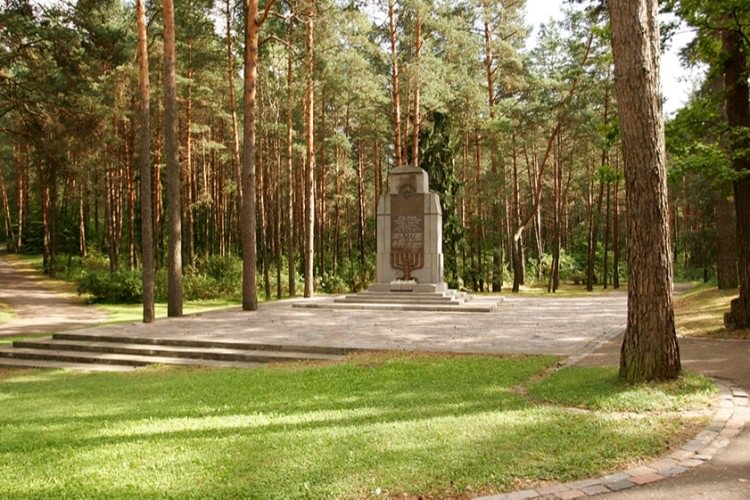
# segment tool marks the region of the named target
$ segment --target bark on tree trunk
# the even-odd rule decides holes
[[[732,204],[722,193],[714,192],[716,229],[717,255],[717,282],[719,290],[730,289],[736,289],[738,285],[737,262],[736,226],[734,221],[732,212],[733,208]]]
[[[258,50],[258,25],[256,19],[258,11],[258,0],[246,0],[245,26],[246,31],[245,48],[244,99],[244,133],[242,179],[243,202],[240,218],[243,263],[242,308],[246,311],[252,311],[257,310],[258,304],[256,278],[256,261],[257,257],[256,240],[256,176],[255,152],[256,146],[255,117]]]
[[[230,0],[226,0],[226,25],[227,47],[227,72],[229,83],[230,103],[232,123],[232,161],[233,171],[237,185],[236,198],[236,208],[238,215],[242,211],[242,180],[240,150],[238,124],[236,94],[234,82],[234,61],[232,45],[231,20],[232,22]]]
[[[360,272],[361,286],[365,288],[366,274],[365,264],[366,260],[365,251],[365,210],[364,173],[364,155],[363,146],[360,142],[357,147],[357,171],[358,215],[358,235],[360,251]]]
[[[416,7],[414,56],[415,78],[414,98],[413,107],[413,122],[412,153],[411,164],[415,167],[419,167],[419,140],[421,116],[420,115],[421,80],[420,69],[420,56],[422,45],[422,17],[418,6]]]
[[[18,207],[17,216],[18,226],[16,236],[15,252],[20,252],[22,248],[25,225],[26,185],[25,168],[23,159],[22,148],[21,146],[18,147],[17,162],[18,173],[17,190],[17,199]]]
[[[672,256],[669,233],[664,127],[659,82],[659,47],[658,2],[654,0],[610,0],[609,6],[612,29],[612,45],[615,64],[615,80],[621,124],[627,188],[628,224],[628,321],[620,359],[620,376],[631,382],[676,378],[680,371],[680,359],[675,330],[672,302]]]
[[[306,55],[307,77],[305,96],[305,136],[306,140],[305,215],[305,262],[304,285],[304,296],[310,298],[314,293],[314,253],[315,201],[315,160],[314,137],[314,28],[315,0],[309,0],[306,25]]]
[[[86,219],[87,220],[86,214],[85,195],[86,190],[85,186],[85,182],[81,182],[79,192],[78,214],[79,222],[79,253],[80,257],[87,257]]]
[[[734,169],[740,176],[733,182],[736,217],[736,232],[738,255],[739,279],[739,297],[731,301],[731,311],[725,315],[725,323],[736,328],[750,328],[750,134],[750,101],[748,85],[748,68],[742,33],[736,29],[722,29],[722,44],[725,55],[724,64],[724,82],[726,91],[725,96],[727,123],[731,130],[730,146],[734,152],[732,161]]]
[[[168,247],[168,317],[174,317],[183,316],[182,255],[181,200],[181,183],[180,176],[176,89],[174,9],[173,0],[163,0],[164,38],[164,130],[168,193],[168,226],[169,230]]]
[[[616,178],[614,187],[613,204],[613,289],[619,289],[620,287],[620,230],[620,216],[619,197],[620,183],[619,156],[616,156],[615,169]]]
[[[13,234],[11,218],[10,209],[6,185],[5,182],[4,175],[0,172],[0,192],[2,196],[3,211],[5,234],[5,241],[11,245],[15,242],[15,235]]]
[[[148,58],[147,33],[145,14],[144,0],[136,0],[136,18],[138,42],[138,52],[140,75],[140,108],[139,153],[140,179],[141,213],[141,245],[143,272],[143,323],[153,322],[155,317],[154,306],[154,249],[153,240],[151,178],[150,149],[150,104]]]
[[[396,166],[400,166],[404,164],[404,160],[402,154],[401,117],[399,86],[399,69],[398,62],[396,22],[394,10],[395,0],[389,0],[388,5],[389,29],[390,43],[391,51],[390,55],[391,59],[391,75],[392,113],[392,125],[394,137],[394,142],[395,162]]]

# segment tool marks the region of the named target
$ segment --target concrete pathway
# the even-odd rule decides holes
[[[85,305],[80,298],[72,294],[63,294],[45,288],[42,283],[43,279],[37,272],[24,267],[12,265],[0,256],[0,300],[11,307],[16,316],[9,321],[0,324],[0,337],[4,337],[36,333],[42,333],[65,330],[98,324],[107,319],[107,313],[94,307]]]

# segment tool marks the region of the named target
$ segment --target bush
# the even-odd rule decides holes
[[[217,280],[206,274],[194,272],[192,273],[186,273],[183,277],[183,298],[186,300],[202,300],[222,298],[225,296],[222,291]]]
[[[78,294],[86,293],[91,294],[93,302],[108,303],[137,303],[142,301],[143,290],[141,273],[137,271],[119,271],[113,274],[99,270],[87,270],[78,282]]]

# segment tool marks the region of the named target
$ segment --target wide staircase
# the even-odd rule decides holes
[[[70,332],[54,334],[50,337],[15,341],[11,346],[0,348],[0,367],[71,368],[99,371],[126,371],[153,364],[216,367],[254,368],[269,363],[297,361],[338,361],[358,349],[319,346],[277,345],[259,343],[180,339],[105,335]]]

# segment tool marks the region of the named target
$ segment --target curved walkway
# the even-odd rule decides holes
[[[750,498],[750,425],[745,425],[740,433],[728,441],[727,446],[698,467],[691,468],[678,476],[629,490],[607,494],[606,498],[627,499],[701,499],[742,500]],[[750,341],[734,340],[718,340],[695,338],[679,338],[679,344],[683,368],[710,376],[728,385],[746,389],[750,388]],[[619,353],[622,337],[616,337],[582,360],[579,364],[585,366],[617,366],[619,362]],[[742,413],[747,417],[747,394],[739,390],[740,395],[745,394]]]
[[[0,323],[0,337],[4,337],[65,330],[98,324],[108,319],[106,313],[94,307],[85,305],[81,299],[71,294],[64,294],[46,289],[40,282],[44,280],[33,270],[10,264],[0,255],[0,300],[10,306],[16,316],[4,323]]]

